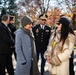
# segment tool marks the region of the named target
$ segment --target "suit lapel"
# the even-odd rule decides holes
[[[41,30],[41,28],[40,23],[38,29]]]
[[[3,28],[5,29],[9,38],[13,37],[11,36],[11,32],[9,30],[7,26],[2,23]]]

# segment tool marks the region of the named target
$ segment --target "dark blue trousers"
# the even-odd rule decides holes
[[[39,55],[41,55],[41,75],[44,75],[44,69],[46,60],[44,58],[44,53],[38,52],[37,53],[37,63],[39,59]]]

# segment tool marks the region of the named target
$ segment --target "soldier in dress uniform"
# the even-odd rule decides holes
[[[37,62],[39,59],[39,54],[41,54],[41,75],[44,75],[44,68],[45,64],[44,53],[46,51],[49,39],[50,35],[51,35],[51,31],[50,26],[49,28],[46,24],[47,15],[45,14],[41,14],[39,17],[40,22],[39,20],[40,24],[34,26],[32,29],[35,39],[36,48],[37,54]]]

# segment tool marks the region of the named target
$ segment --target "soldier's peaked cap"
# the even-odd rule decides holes
[[[46,20],[48,17],[46,14],[42,14],[38,17],[41,19],[42,19]]]

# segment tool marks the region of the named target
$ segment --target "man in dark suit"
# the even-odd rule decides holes
[[[14,16],[10,16],[10,20],[8,26],[10,28],[12,37],[13,37],[13,38],[15,42],[15,36],[14,32],[16,31],[16,28],[14,24],[15,17]],[[14,54],[16,60],[16,56],[15,47],[13,47],[11,49],[13,54]]]
[[[46,14],[42,14],[39,16],[40,22],[41,23],[37,25],[32,28],[33,34],[34,32],[36,46],[37,56],[37,60],[39,60],[39,54],[41,54],[41,75],[44,75],[44,68],[45,64],[44,53],[46,51],[49,39],[50,35],[51,35],[51,31],[50,27],[49,27],[44,23],[46,23],[47,15]]]
[[[14,42],[10,33],[10,29],[9,31],[7,24],[8,26],[9,20],[9,15],[3,15],[1,20],[0,27],[0,75],[5,75],[5,68],[6,68],[8,73],[10,74],[8,75],[14,75],[14,71],[12,61],[11,51],[10,48],[14,46]]]

